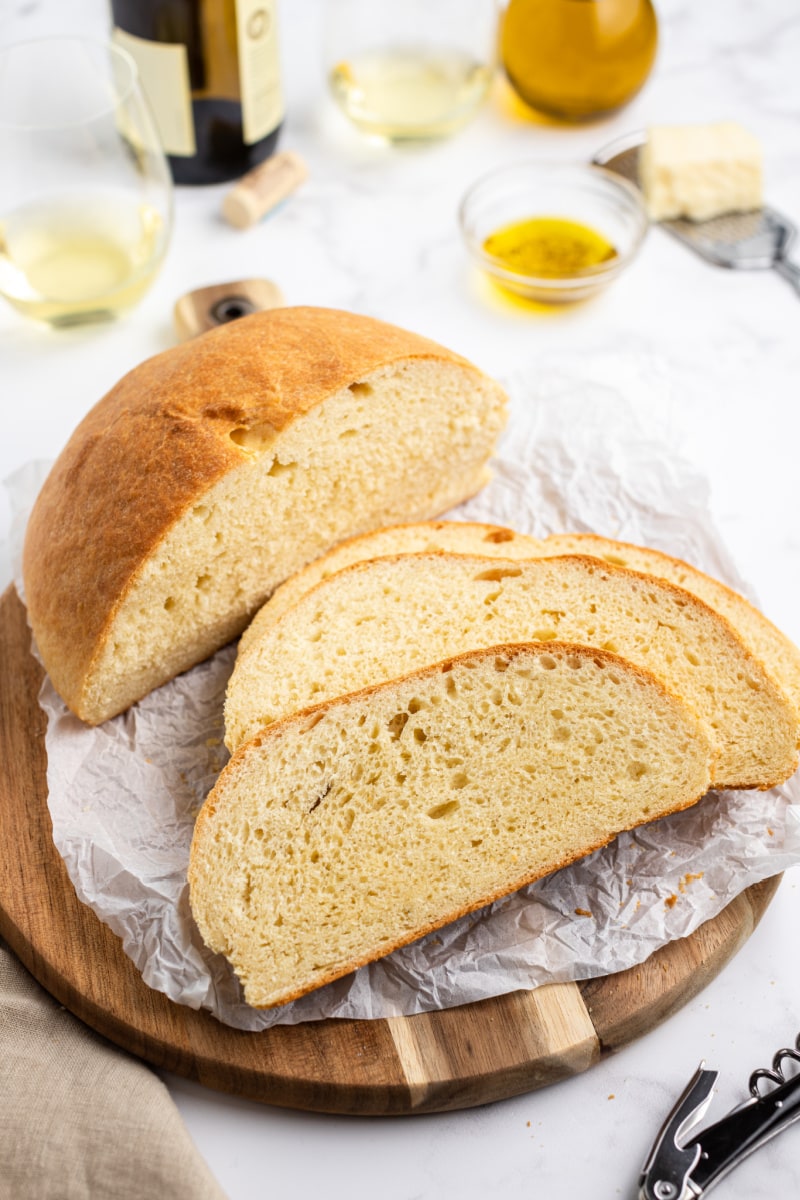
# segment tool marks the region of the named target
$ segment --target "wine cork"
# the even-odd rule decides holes
[[[222,210],[224,218],[233,226],[239,229],[248,229],[287,197],[306,179],[308,173],[304,161],[295,152],[285,151],[272,157],[242,177],[223,199]]]

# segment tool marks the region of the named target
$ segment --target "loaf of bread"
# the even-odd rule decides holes
[[[238,660],[229,684],[225,708],[226,744],[233,750],[269,723],[304,708],[465,652],[502,642],[563,640],[611,650],[653,674],[696,711],[718,752],[713,783],[720,788],[769,788],[787,779],[797,767],[798,719],[791,702],[722,616],[692,594],[664,580],[582,556],[513,560],[443,553],[400,555],[357,563],[325,579],[299,598]]]
[[[241,636],[239,651],[243,656],[250,644],[256,642],[268,625],[322,579],[358,561],[399,554],[442,550],[452,552],[518,559],[575,554],[596,556],[611,564],[623,566],[673,582],[703,600],[729,621],[744,642],[778,683],[800,713],[800,649],[740,594],[685,562],[658,551],[590,534],[557,534],[541,540],[497,525],[440,521],[390,527],[343,542],[287,580],[275,592]]]
[[[30,621],[50,679],[71,709],[86,722],[99,724],[237,636],[278,583],[343,538],[387,524],[434,516],[479,490],[488,477],[487,462],[506,416],[503,390],[466,361],[423,338],[366,317],[325,309],[285,308],[249,316],[159,355],[130,372],[84,419],[54,466],[30,518],[24,553],[24,580]]]
[[[691,709],[648,674],[610,653],[557,642],[549,645],[496,646],[471,653],[293,715],[261,732],[231,759],[201,811],[193,837],[189,873],[191,908],[205,942],[232,962],[251,1006],[270,1007],[287,1002],[602,846],[623,830],[691,805],[708,790],[713,751]]]

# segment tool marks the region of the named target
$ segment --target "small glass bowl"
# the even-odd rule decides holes
[[[458,216],[464,240],[475,262],[503,287],[529,299],[551,304],[567,303],[591,297],[617,278],[635,258],[649,226],[640,191],[627,181],[598,165],[528,162],[494,170],[477,181],[465,195]],[[516,222],[538,217],[553,218],[578,222],[604,236],[616,250],[616,256],[604,262],[563,276],[536,277],[511,270],[504,262],[488,253],[483,246],[488,236]]]

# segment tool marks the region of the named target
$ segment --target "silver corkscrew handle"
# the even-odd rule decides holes
[[[750,1099],[701,1133],[696,1140],[701,1147],[701,1153],[692,1175],[692,1183],[704,1194],[744,1159],[800,1117],[800,1072],[788,1078],[783,1067],[786,1062],[792,1061],[800,1065],[800,1034],[793,1047],[781,1049],[774,1055],[770,1069],[761,1068],[751,1073],[749,1081]],[[766,1092],[760,1090],[763,1081],[776,1085]]]

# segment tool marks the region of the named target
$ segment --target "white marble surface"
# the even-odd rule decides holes
[[[368,312],[431,335],[502,377],[546,354],[565,357],[606,347],[659,355],[674,382],[670,400],[652,421],[668,425],[711,482],[714,515],[743,575],[755,585],[767,614],[800,642],[800,535],[797,522],[796,456],[800,422],[800,298],[773,273],[733,274],[707,266],[655,229],[634,266],[614,288],[594,302],[547,316],[500,304],[469,268],[456,226],[457,202],[473,179],[491,166],[524,158],[585,159],[609,139],[650,122],[737,118],[750,126],[764,142],[769,202],[800,221],[800,14],[794,0],[705,0],[659,0],[662,37],[656,72],[638,99],[613,119],[575,129],[552,127],[512,115],[503,86],[462,134],[432,149],[400,152],[365,144],[325,96],[319,65],[320,0],[283,0],[283,49],[290,111],[282,144],[302,152],[312,169],[309,184],[277,213],[247,235],[228,230],[218,216],[221,188],[178,191],[173,245],[157,284],[134,312],[113,326],[56,333],[0,310],[0,478],[34,457],[54,457],[79,418],[127,368],[173,341],[171,310],[177,296],[195,286],[258,274],[277,280],[290,303],[320,303]],[[632,1196],[640,1163],[669,1106],[701,1058],[722,1070],[715,1116],[744,1096],[747,1074],[800,1031],[799,867],[787,875],[761,926],[723,974],[675,1018],[587,1074],[541,1092],[473,1111],[424,1118],[369,1121],[288,1112],[230,1099],[168,1075],[167,1082],[203,1155],[232,1200],[325,1193],[330,1200],[381,1195],[387,1200],[572,1198]],[[800,1129],[792,1129],[752,1158],[719,1187],[720,1200],[787,1200],[800,1190]],[[0,0],[0,41],[67,30],[103,31],[108,20],[103,0]],[[0,584],[8,581],[7,498],[0,494]]]

